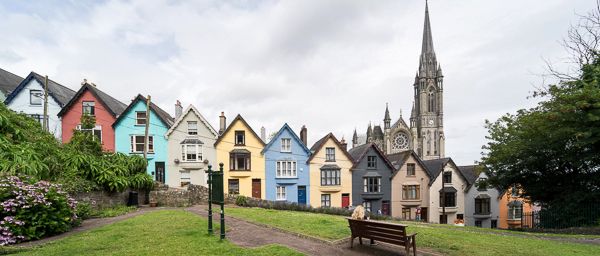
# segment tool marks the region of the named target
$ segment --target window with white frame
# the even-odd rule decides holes
[[[77,125],[76,129],[84,133],[88,133],[94,135],[94,140],[97,139],[101,142],[102,142],[102,131],[101,126],[97,125],[93,128],[89,129],[83,129],[81,125]]]
[[[335,161],[335,148],[331,147],[327,147],[326,150],[326,161]]]
[[[41,90],[30,90],[30,105],[42,105],[42,98],[43,94]]]
[[[187,121],[187,127],[188,135],[197,135],[198,133],[198,128],[197,121]]]
[[[291,139],[289,138],[282,138],[281,141],[281,152],[291,152]]]
[[[276,200],[286,200],[286,187],[284,186],[277,186],[276,189]]]
[[[143,153],[144,151],[144,144],[145,136],[143,135],[134,135],[132,136],[131,137],[131,145],[130,150],[131,148],[131,153]],[[148,153],[153,153],[153,136],[149,136],[148,139]]]
[[[366,211],[371,212],[372,210],[372,202],[370,201],[364,201],[363,203],[363,207],[364,207]]]
[[[381,177],[367,177],[363,179],[364,183],[364,192],[367,193],[377,193],[381,192]]]
[[[193,162],[202,161],[202,145],[198,144],[186,144],[182,145],[182,161],[187,162]]]
[[[508,212],[508,219],[511,220],[520,220],[522,216],[523,209],[522,202],[520,201],[513,201],[509,203]]]
[[[184,170],[180,171],[180,186],[185,186],[191,184],[191,178],[190,171],[187,171]]]
[[[136,112],[136,125],[145,125],[146,123],[147,118],[146,117],[146,112]]]
[[[297,177],[297,170],[296,161],[277,161],[276,164],[276,177],[281,178],[293,178]]]

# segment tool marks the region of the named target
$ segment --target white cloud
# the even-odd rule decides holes
[[[0,42],[0,67],[24,76],[33,69],[77,90],[83,77],[93,81],[102,89],[126,103],[139,93],[152,95],[154,100],[170,113],[177,98],[186,105],[192,103],[216,126],[220,111],[225,111],[230,120],[239,112],[257,130],[264,125],[269,132],[277,131],[285,121],[297,130],[304,124],[309,128],[309,141],[314,141],[329,132],[350,138],[355,127],[364,132],[369,121],[381,124],[386,101],[390,104],[392,119],[397,118],[401,108],[406,119],[410,114],[413,81],[421,45],[424,6],[422,1],[391,1],[205,1],[190,3],[186,1],[111,1],[95,3],[66,2],[29,4],[16,1],[0,3],[0,14],[3,18],[0,28],[6,36]],[[543,72],[542,57],[557,59],[565,55],[558,42],[575,19],[575,12],[584,13],[593,6],[593,2],[581,0],[517,1],[431,1],[430,6],[434,45],[445,76],[445,106],[446,152],[460,164],[468,164],[479,158],[486,132],[482,125],[485,119],[495,119],[504,113],[534,104],[527,96],[542,79],[535,75]]]

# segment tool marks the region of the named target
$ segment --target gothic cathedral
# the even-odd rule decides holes
[[[372,142],[378,145],[386,155],[408,150],[413,150],[424,160],[443,158],[445,153],[445,139],[443,129],[443,77],[441,67],[437,61],[433,46],[432,35],[427,4],[426,3],[422,45],[419,66],[414,82],[414,99],[410,119],[410,127],[404,120],[401,113],[396,122],[392,124],[387,103],[383,121],[384,125],[383,129],[378,125],[373,127],[369,124],[366,135],[360,139],[354,130],[353,147],[362,144]]]

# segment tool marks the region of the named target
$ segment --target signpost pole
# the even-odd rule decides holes
[[[225,239],[225,224],[224,205],[224,196],[221,196],[221,200],[220,205],[221,205],[220,220],[220,240]],[[225,182],[223,180],[223,174],[224,176],[223,169],[224,164],[222,163],[219,164],[220,168],[219,175],[221,175],[221,182]],[[221,195],[224,195],[224,191],[221,191]],[[224,187],[222,183],[221,188],[222,190]]]
[[[211,165],[208,165],[208,171],[207,169],[208,175],[208,202],[208,208],[209,206],[208,213],[208,234],[211,235],[213,234],[213,225],[212,220],[213,222],[212,205],[212,187],[213,189],[212,182],[212,178],[213,174],[212,167]]]

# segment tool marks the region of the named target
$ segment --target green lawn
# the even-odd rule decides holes
[[[45,245],[20,252],[20,255],[152,255],[266,255],[301,255],[300,253],[283,246],[273,245],[252,249],[242,248],[227,241],[221,242],[217,236],[207,236],[207,219],[182,210],[163,210],[149,213],[102,227],[74,235]]]
[[[506,231],[496,231],[490,232],[485,229],[468,228],[462,229],[446,225],[417,225],[409,223],[409,232],[417,232],[417,246],[424,246],[448,255],[583,255],[600,255],[600,246],[593,245],[543,240],[535,237],[536,234],[526,233],[518,237],[511,235],[516,232]],[[341,239],[350,236],[347,220],[340,216],[289,211],[272,210],[257,208],[228,208],[224,211],[228,215],[251,221],[274,226],[286,230],[329,240]]]

